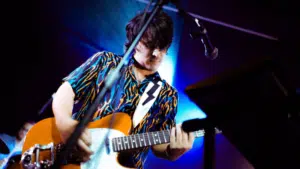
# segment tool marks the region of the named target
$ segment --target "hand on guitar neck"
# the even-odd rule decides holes
[[[63,122],[56,121],[57,128],[60,134],[62,142],[65,143],[66,143],[67,140],[71,135],[75,129],[77,124],[79,122],[71,118],[65,118]],[[86,129],[85,129],[79,138],[77,142],[78,147],[83,151],[83,157],[82,157],[84,162],[90,160],[90,157],[93,153],[91,149],[90,150],[91,140],[91,136],[90,132]]]
[[[180,123],[179,125],[177,125],[171,129],[170,145],[168,149],[166,151],[170,153],[173,157],[173,158],[177,159],[186,152],[192,148],[194,142],[195,136],[193,132],[189,132],[189,133],[183,131]]]
[[[173,161],[177,160],[180,157],[186,152],[192,148],[195,137],[194,133],[192,132],[187,133],[182,130],[181,124],[179,124],[171,128],[169,140],[168,144],[154,145],[152,148],[153,151],[152,152],[158,157],[159,157]]]

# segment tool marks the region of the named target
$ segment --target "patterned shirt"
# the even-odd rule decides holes
[[[132,130],[130,134],[134,134],[171,129],[171,127],[175,125],[175,118],[177,111],[178,95],[177,91],[164,80],[162,80],[158,72],[148,76],[139,84],[132,70],[133,62],[133,57],[129,62],[129,64],[123,70],[119,81],[113,85],[110,91],[106,93],[98,107],[97,111],[94,113],[93,120],[101,119],[101,118],[114,112],[125,112],[132,118],[140,99],[149,82],[158,78],[158,79],[162,81],[162,87],[158,96],[152,106],[138,125]],[[106,51],[102,51],[95,54],[87,60],[87,61],[77,68],[62,80],[68,81],[71,85],[75,94],[75,102],[73,114],[73,118],[80,120],[98,94],[100,85],[104,82],[104,78],[114,70],[123,57]],[[136,151],[132,155],[132,161],[136,168],[143,168],[143,163],[145,162],[149,147],[145,147]]]

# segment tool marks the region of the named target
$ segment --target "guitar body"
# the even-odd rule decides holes
[[[127,168],[119,164],[118,159],[118,153],[113,151],[112,146],[108,140],[103,139],[108,138],[110,140],[115,137],[127,136],[129,133],[132,125],[130,117],[125,113],[116,113],[114,116],[114,122],[110,130],[110,123],[113,116],[109,115],[99,120],[94,121],[89,123],[87,127],[92,135],[92,141],[91,148],[94,153],[89,161],[84,163],[76,164],[67,164],[60,167],[63,169],[107,169],[123,169]],[[37,144],[44,145],[48,145],[49,143],[53,143],[56,145],[62,142],[58,131],[56,127],[54,118],[47,118],[35,124],[28,132],[23,146],[22,153],[23,154],[28,150],[33,147]],[[44,160],[51,160],[51,155],[50,151],[41,151],[39,157],[39,161]]]

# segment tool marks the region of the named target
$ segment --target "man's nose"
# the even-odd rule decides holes
[[[158,57],[160,55],[160,51],[157,49],[155,49],[152,53],[153,56]]]

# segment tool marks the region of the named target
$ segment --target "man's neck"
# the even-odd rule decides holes
[[[133,65],[133,69],[135,76],[138,81],[138,82],[142,82],[147,76],[152,74],[156,72],[154,71],[152,71],[140,68],[139,66]]]

